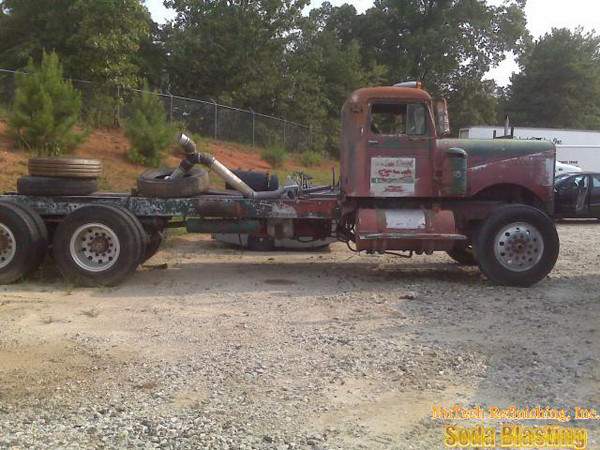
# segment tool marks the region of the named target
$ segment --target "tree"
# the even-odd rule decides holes
[[[379,84],[384,67],[363,67],[361,60],[361,48],[356,39],[350,39],[345,25],[357,16],[354,7],[347,5],[337,8],[325,2],[321,7],[313,10],[303,21],[292,52],[288,55],[287,92],[286,99],[281,106],[282,112],[296,120],[311,124],[313,129],[313,137],[317,137],[316,146],[335,154],[339,145],[340,111],[342,105],[350,93],[360,87],[371,84]]]
[[[175,9],[178,17],[164,30],[167,36],[165,45],[168,56],[168,70],[171,81],[171,90],[182,95],[205,96],[250,107],[262,112],[274,112],[283,90],[286,51],[293,41],[297,25],[307,0],[259,0],[250,2],[243,0],[213,0],[201,2],[194,0],[167,0],[166,5]]]
[[[146,83],[142,93],[136,96],[131,105],[131,116],[125,123],[125,133],[132,146],[129,156],[132,161],[150,166],[159,166],[165,149],[172,143],[175,132],[174,128],[168,123],[164,107],[158,95],[150,91]]]
[[[496,83],[492,80],[482,80],[468,73],[461,73],[456,80],[452,80],[451,88],[447,94],[449,109],[450,123],[453,135],[458,135],[459,130],[468,126],[481,125],[492,125],[497,123],[498,100]]]
[[[529,41],[523,9],[526,0],[511,0],[499,6],[488,5],[486,1],[470,0],[376,0],[374,7],[366,11],[357,27],[365,62],[373,59],[389,68],[387,81],[391,83],[412,79],[421,80],[434,91],[447,92],[460,73],[465,71],[476,79],[480,79],[490,68],[502,60],[506,51],[518,51]]]
[[[560,128],[581,128],[596,129],[600,128],[600,36],[592,32],[586,34],[580,29],[573,31],[566,29],[553,29],[530,46],[519,59],[521,72],[512,76],[511,85],[507,94],[506,111],[514,123],[523,126],[534,126]]]
[[[9,117],[9,129],[16,139],[18,144],[35,151],[41,155],[57,155],[65,153],[75,148],[77,144],[81,142],[82,135],[74,131],[74,127],[78,121],[81,102],[79,93],[73,88],[70,82],[63,79],[62,70],[58,57],[55,53],[43,53],[41,65],[37,66],[30,60],[25,73],[17,73],[15,98],[12,111]]]
[[[30,58],[39,61],[44,50],[56,52],[61,57],[67,77],[105,83],[112,86],[133,87],[139,84],[139,69],[136,59],[136,54],[140,48],[141,42],[149,36],[151,20],[149,13],[140,0],[3,0],[0,18],[0,62],[9,68],[22,68]]]

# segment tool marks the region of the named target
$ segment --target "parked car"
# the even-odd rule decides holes
[[[555,170],[555,177],[558,177],[559,175],[571,173],[582,172],[584,171],[580,168],[576,166],[559,162],[560,161],[556,161]]]
[[[559,175],[555,180],[555,215],[559,218],[596,218],[600,219],[600,173],[581,172]]]

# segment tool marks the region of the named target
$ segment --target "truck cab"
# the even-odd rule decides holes
[[[548,266],[552,268],[558,254],[558,239],[554,225],[549,216],[553,211],[553,184],[555,164],[555,145],[545,141],[524,141],[504,139],[486,140],[453,139],[446,137],[450,133],[446,101],[433,99],[417,81],[386,87],[363,88],[352,93],[342,110],[341,173],[340,187],[346,215],[341,222],[349,238],[355,242],[358,250],[383,253],[393,250],[421,253],[445,251],[460,262],[479,265],[489,277],[501,282],[529,284],[546,275]]]

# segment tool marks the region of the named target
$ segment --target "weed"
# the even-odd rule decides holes
[[[261,158],[265,161],[269,163],[273,167],[281,167],[287,158],[288,154],[284,148],[280,147],[270,147],[264,149],[261,153]]]
[[[316,151],[312,150],[305,150],[300,156],[300,160],[301,164],[305,167],[311,167],[320,165],[322,163],[323,157],[321,154]]]

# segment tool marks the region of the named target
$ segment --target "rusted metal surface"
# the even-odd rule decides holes
[[[341,188],[346,198],[377,198],[394,199],[429,198],[433,201],[449,198],[471,198],[488,188],[498,185],[512,185],[528,190],[551,212],[552,207],[555,148],[552,143],[543,141],[438,139],[434,121],[432,100],[428,93],[420,89],[390,87],[361,89],[353,93],[344,106],[342,111]],[[417,136],[405,134],[389,135],[378,134],[371,125],[371,113],[373,105],[381,102],[406,104],[421,103],[427,108],[425,134]]]
[[[453,211],[445,210],[415,209],[375,209],[365,208],[359,210],[357,214],[357,223],[356,242],[358,250],[363,250],[381,252],[387,250],[410,250],[420,252],[428,252],[438,250],[450,250],[456,240],[465,240],[466,236],[456,233]]]
[[[426,114],[426,134],[422,136],[394,135],[384,135],[375,133],[370,127],[370,108],[373,103],[418,103],[431,104],[431,98],[428,93],[420,89],[396,87],[363,88],[353,93],[344,106],[342,112],[342,147],[340,156],[341,174],[341,188],[345,195],[351,197],[430,197],[433,192],[431,158],[432,146],[434,142],[431,137],[431,133],[435,134],[435,127],[431,114]]]
[[[286,200],[254,200],[234,196],[230,197],[225,196],[209,195],[190,198],[159,199],[132,196],[125,194],[103,194],[94,196],[76,197],[36,197],[16,195],[5,195],[1,198],[6,201],[12,201],[30,206],[42,216],[65,216],[71,212],[85,205],[94,204],[106,204],[124,207],[139,217],[172,217],[176,216],[213,218],[284,219],[321,219],[332,220],[338,218],[338,201],[336,197],[330,198],[313,197],[300,199]]]

